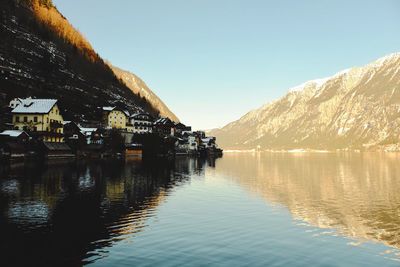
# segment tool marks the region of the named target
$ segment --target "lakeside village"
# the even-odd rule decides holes
[[[25,99],[18,98],[11,100],[9,104],[10,114],[10,122],[3,126],[7,129],[0,133],[0,157],[1,161],[21,162],[38,159],[100,158],[157,157],[191,156],[202,157],[222,157],[222,150],[218,148],[215,137],[207,137],[203,131],[192,131],[190,126],[174,122],[167,118],[154,118],[149,114],[143,112],[132,114],[127,110],[115,107],[102,107],[102,120],[90,125],[79,122],[69,121],[64,121],[56,99],[37,99],[29,97]]]

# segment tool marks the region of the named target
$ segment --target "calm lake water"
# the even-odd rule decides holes
[[[215,161],[203,161],[195,159],[178,159],[173,162],[97,162],[7,169],[3,168],[0,175],[0,266],[79,266],[85,264],[96,266],[385,266],[400,266],[400,154],[363,153],[325,154],[321,153],[275,154],[228,153]]]

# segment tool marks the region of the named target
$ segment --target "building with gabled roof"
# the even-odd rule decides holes
[[[28,132],[33,137],[49,142],[64,142],[63,131],[63,118],[58,107],[56,99],[37,99],[27,98],[25,99],[18,99],[20,103],[12,111],[12,122],[15,130],[22,130]]]
[[[142,113],[137,113],[133,115],[130,117],[130,121],[133,127],[133,132],[139,134],[153,133],[153,123],[154,119],[151,115],[147,113],[141,112]]]
[[[175,136],[175,123],[168,118],[165,118],[161,117],[155,121],[153,125],[154,129],[154,131],[158,132],[159,134]]]
[[[133,128],[129,120],[129,116],[130,116],[128,111],[121,109],[117,107],[104,107],[102,108],[103,112],[103,124],[104,122],[105,127],[109,128],[122,129],[126,130],[129,132],[133,132]]]
[[[17,105],[12,111],[13,113],[32,114],[46,114],[50,112],[53,107],[57,102],[57,100],[55,99],[36,99],[28,98],[26,99],[22,99],[21,104]]]
[[[0,141],[16,141],[18,142],[25,143],[30,140],[28,139],[30,138],[28,134],[24,131],[16,130],[6,130],[0,133]]]

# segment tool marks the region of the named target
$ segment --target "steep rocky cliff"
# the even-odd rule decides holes
[[[400,53],[395,53],[382,58],[363,67],[352,68],[338,73],[328,78],[310,81],[291,89],[284,97],[250,112],[238,120],[231,123],[220,129],[213,130],[210,134],[215,135],[222,147],[234,149],[288,149],[305,148],[316,149],[371,148],[391,145],[398,148],[400,140]]]
[[[69,23],[49,0],[1,0],[0,5],[0,103],[3,107],[12,98],[29,96],[58,98],[67,119],[76,118],[82,120],[90,120],[99,118],[99,106],[108,105],[119,105],[132,110],[149,112],[154,115],[158,115],[160,111],[149,102],[154,95],[146,99],[140,96],[115,75],[111,69],[93,49],[88,41]]]

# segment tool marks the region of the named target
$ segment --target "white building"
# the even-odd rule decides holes
[[[98,128],[93,128],[83,127],[79,126],[80,132],[85,136],[87,145],[88,144],[102,144],[103,142],[102,136],[98,133]],[[96,136],[97,135],[99,136]]]
[[[197,151],[198,147],[197,145],[198,145],[196,141],[196,137],[194,136],[188,136],[188,141],[187,139],[188,145],[188,149],[192,151]]]
[[[204,144],[206,148],[215,148],[217,147],[216,142],[216,138],[214,137],[206,137],[201,139],[202,143],[203,144]]]
[[[139,113],[132,115],[130,118],[131,125],[133,126],[133,132],[139,134],[152,133],[153,131],[153,117],[150,115],[146,113]]]

